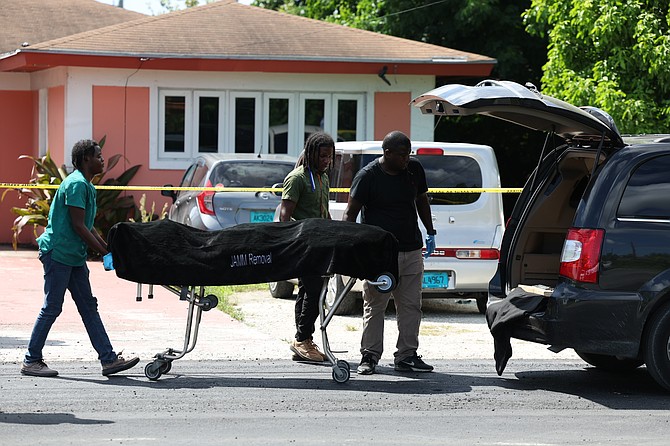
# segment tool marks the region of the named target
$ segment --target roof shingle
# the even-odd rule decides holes
[[[50,40],[139,18],[147,17],[143,14],[104,4],[93,0],[2,0],[0,11],[0,54],[13,51],[22,47],[23,42],[31,45]]]
[[[39,51],[62,53],[100,55],[129,55],[141,57],[171,57],[280,60],[368,61],[430,63],[436,60],[450,60],[473,63],[495,63],[494,59],[476,54],[347,27],[238,3],[233,0],[221,0],[213,3],[157,16],[149,16],[48,41],[26,47],[26,52]],[[85,0],[66,0],[75,4]]]

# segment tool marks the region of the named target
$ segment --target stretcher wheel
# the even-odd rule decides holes
[[[384,293],[388,293],[392,291],[396,286],[396,280],[394,276],[390,273],[384,273],[377,277],[377,282],[383,282],[380,284],[375,285],[375,287],[379,292]]]
[[[168,374],[171,369],[171,361],[167,361],[163,363],[162,363],[160,367],[160,370],[161,374]]]
[[[218,303],[218,297],[212,294],[210,294],[205,296],[200,299],[200,307],[201,307],[203,311],[208,311],[212,309],[217,307]]]
[[[347,361],[343,360],[336,360],[338,361],[336,363],[338,367],[343,368],[350,370],[350,365]]]
[[[334,380],[338,383],[344,383],[348,381],[350,377],[350,370],[347,368],[334,367],[333,370],[332,375]]]
[[[145,367],[145,376],[149,379],[154,381],[159,379],[162,374],[162,364],[157,361],[148,363]]]
[[[338,383],[344,383],[348,381],[350,377],[350,369],[349,364],[345,361],[337,361],[337,364],[333,366],[332,376],[334,381]]]

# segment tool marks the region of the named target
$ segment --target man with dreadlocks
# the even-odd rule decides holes
[[[126,359],[114,352],[98,311],[97,299],[92,295],[87,264],[87,247],[103,255],[105,269],[114,269],[105,242],[93,227],[96,211],[96,191],[90,179],[103,171],[104,161],[99,144],[93,140],[81,140],[75,144],[72,150],[72,163],[76,170],[66,177],[57,190],[51,203],[47,227],[44,232],[37,240],[39,247],[39,258],[44,268],[44,302],[33,329],[26,354],[21,367],[21,374],[42,377],[58,376],[58,372],[48,367],[43,360],[42,351],[51,327],[62,310],[65,292],[69,290],[79,312],[91,342],[97,353],[102,365],[102,375],[106,376],[126,370],[136,365],[140,361],[137,357]]]
[[[280,206],[280,221],[300,220],[308,218],[330,218],[328,205],[329,199],[329,184],[328,171],[332,164],[334,156],[334,142],[332,137],[322,132],[317,132],[310,135],[306,141],[303,151],[295,169],[288,174],[284,180],[282,198]],[[295,308],[296,336],[290,347],[294,360],[303,360],[315,362],[321,362],[327,359],[313,341],[312,336],[315,330],[315,323],[319,313],[318,310],[319,298],[323,283],[323,278],[319,276],[306,276],[299,278],[299,288]]]

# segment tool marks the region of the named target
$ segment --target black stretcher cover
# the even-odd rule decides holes
[[[310,275],[340,274],[361,279],[376,280],[380,274],[389,273],[398,278],[398,242],[392,234],[375,226],[323,219],[310,219],[288,222],[242,224],[218,231],[204,231],[165,219],[147,223],[121,222],[112,227],[108,235],[108,245],[112,255],[117,276],[127,280],[145,284],[191,286],[196,285],[226,285],[260,283],[285,280]]]

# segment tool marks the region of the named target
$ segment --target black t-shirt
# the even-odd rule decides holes
[[[399,251],[404,252],[420,249],[423,243],[417,220],[416,199],[418,195],[427,192],[427,184],[423,167],[416,159],[411,158],[406,170],[397,175],[390,175],[383,171],[378,159],[370,163],[358,172],[353,181],[350,191],[351,196],[363,204],[362,213],[362,222],[380,227],[392,233],[397,239],[399,243]]]

